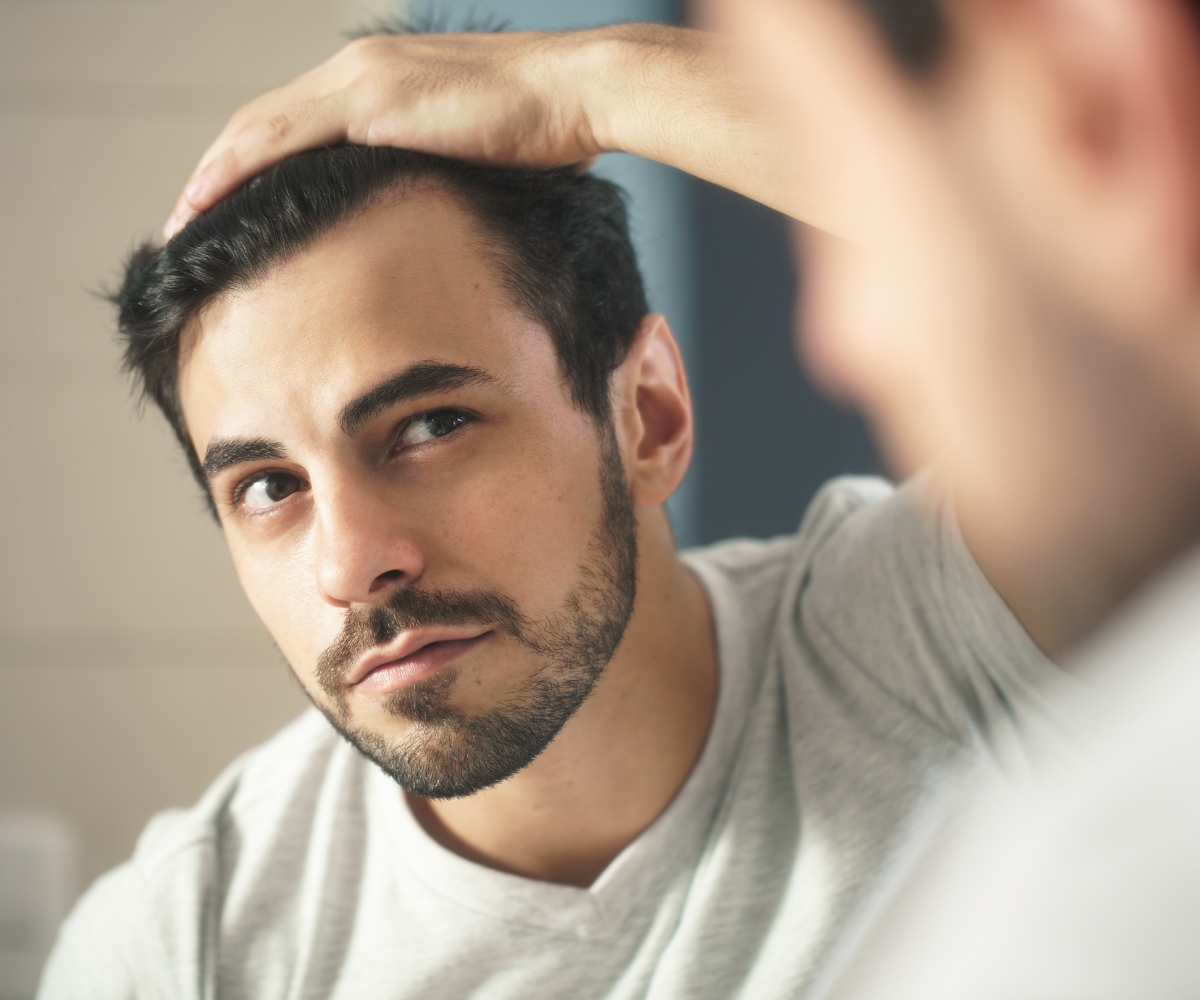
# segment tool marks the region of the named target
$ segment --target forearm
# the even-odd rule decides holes
[[[343,141],[396,146],[503,165],[545,168],[580,162],[605,151],[625,151],[671,165],[823,228],[845,233],[844,216],[831,196],[838,174],[821,161],[823,144],[805,141],[808,128],[784,120],[767,105],[753,73],[727,40],[710,33],[655,24],[628,24],[579,32],[372,36],[358,40],[309,73],[241,108],[204,156],[165,230],[169,237],[192,216],[272,164],[301,150]]]
[[[623,151],[661,162],[737,192],[810,224],[836,232],[843,231],[841,214],[820,175],[819,164],[808,157],[795,128],[783,128],[778,112],[763,100],[763,90],[728,39],[709,32],[649,24],[634,24],[593,30],[578,54],[580,98],[597,146],[604,151]]]

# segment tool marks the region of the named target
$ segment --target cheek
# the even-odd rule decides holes
[[[546,452],[528,454],[456,488],[454,500],[441,506],[424,544],[430,586],[471,586],[498,589],[514,599],[527,615],[559,608],[566,592],[578,582],[579,565],[588,558],[588,547],[602,514],[596,446],[580,447],[573,441]]]

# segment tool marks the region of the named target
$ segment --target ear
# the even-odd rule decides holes
[[[612,402],[615,431],[625,463],[634,505],[649,507],[661,504],[677,489],[690,463],[694,436],[693,413],[686,376],[679,348],[664,317],[658,314],[648,314],[641,322],[623,362],[613,376]]]
[[[1030,259],[1076,302],[1089,303],[1108,327],[1141,334],[1170,327],[1182,308],[1190,310],[1200,289],[1200,45],[1197,16],[1184,0],[949,0],[952,46],[947,68],[950,115],[976,175],[993,188],[984,192],[1018,240],[1016,252]]]

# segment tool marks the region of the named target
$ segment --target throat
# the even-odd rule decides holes
[[[586,837],[576,830],[573,836],[560,827],[555,835],[549,836],[549,824],[532,816],[526,818],[534,822],[501,824],[493,827],[487,837],[468,838],[474,830],[474,824],[463,824],[461,815],[453,827],[442,818],[445,803],[439,803],[405,792],[411,812],[428,835],[442,847],[478,865],[526,878],[585,889],[590,887],[627,844],[632,842],[640,831],[634,832],[632,836]]]

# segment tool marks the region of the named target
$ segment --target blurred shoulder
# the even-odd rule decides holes
[[[305,828],[304,815],[315,811],[317,799],[344,742],[316,710],[309,710],[267,741],[241,755],[214,782],[194,806],[158,813],[147,825],[130,860],[98,879],[80,900],[61,929],[38,995],[43,1000],[92,997],[199,998],[211,959],[207,949],[233,874],[245,858],[287,855],[277,849],[281,831]]]
[[[267,741],[236,758],[191,808],[167,810],[150,819],[130,860],[102,877],[85,893],[62,928],[48,967],[41,997],[123,996],[126,983],[136,996],[192,997],[205,978],[212,957],[206,951],[236,883],[248,877],[295,877],[324,791],[331,781],[342,782],[361,760],[318,712],[311,708]]]

